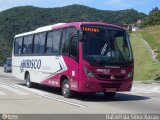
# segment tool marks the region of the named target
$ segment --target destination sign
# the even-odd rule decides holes
[[[96,28],[84,27],[82,27],[83,32],[84,31],[95,32],[95,33],[100,32],[100,29]]]

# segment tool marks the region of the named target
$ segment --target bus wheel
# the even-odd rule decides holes
[[[104,92],[105,97],[109,98],[113,98],[116,94],[116,92]]]
[[[71,91],[69,85],[69,81],[66,79],[65,79],[62,84],[62,93],[64,97],[69,98],[73,96],[73,91]]]
[[[26,86],[29,88],[32,88],[33,87],[33,83],[30,81],[30,77],[29,73],[28,73],[25,78],[26,82]]]

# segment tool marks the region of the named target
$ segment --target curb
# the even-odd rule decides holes
[[[150,84],[160,84],[160,81],[150,80],[145,80],[141,81],[143,80],[137,81],[134,80],[133,83],[137,83]]]

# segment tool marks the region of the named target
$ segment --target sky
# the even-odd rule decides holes
[[[152,9],[156,7],[160,8],[160,0],[0,0],[0,11],[3,11],[10,8],[20,6],[25,6],[29,5],[39,7],[46,8],[61,7],[74,4],[79,4],[91,7],[98,9],[105,10],[119,10],[130,9],[132,8],[140,12],[142,12],[148,14]]]

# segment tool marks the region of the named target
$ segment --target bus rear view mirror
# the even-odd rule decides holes
[[[128,37],[131,37],[129,33],[127,33]]]
[[[80,29],[78,32],[78,37],[80,41],[82,41],[83,33]]]

